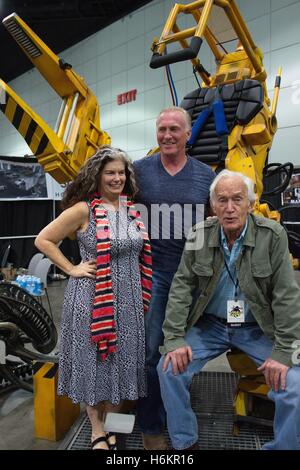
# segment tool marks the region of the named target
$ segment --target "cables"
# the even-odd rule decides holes
[[[170,91],[172,99],[172,102],[174,106],[178,106],[178,98],[175,85],[173,79],[170,67],[171,66],[167,65],[165,66],[167,78]],[[165,48],[165,54],[167,54],[167,48]]]
[[[263,177],[268,178],[280,173],[284,175],[284,177],[281,183],[270,191],[264,191],[261,197],[268,195],[277,195],[282,193],[286,189],[289,184],[293,171],[294,167],[291,162],[286,162],[285,164],[275,163],[271,163],[265,166],[263,170]]]
[[[199,89],[200,87],[201,89],[201,85],[197,75],[197,71],[195,67],[193,65],[193,73]]]

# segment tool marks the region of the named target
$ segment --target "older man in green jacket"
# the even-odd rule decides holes
[[[290,258],[286,233],[278,223],[251,214],[255,198],[253,182],[242,174],[224,170],[215,179],[211,186],[210,193],[211,204],[218,218],[207,221],[194,227],[187,240],[180,264],[171,287],[163,329],[165,340],[161,352],[163,356],[158,366],[158,370],[162,395],[167,414],[168,430],[174,448],[180,450],[197,449],[198,435],[197,420],[190,403],[189,387],[194,374],[199,372],[207,362],[232,347],[236,347],[244,352],[256,362],[259,371],[263,372],[270,389],[269,396],[275,403],[274,440],[264,445],[264,449],[289,449],[300,450],[300,373],[299,362],[300,328],[300,290],[295,278]]]

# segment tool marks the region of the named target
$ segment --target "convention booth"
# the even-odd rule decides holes
[[[61,210],[60,203],[63,187],[57,184],[50,176],[45,174],[42,166],[38,164],[35,157],[10,157],[0,156],[0,258],[1,268],[11,267],[16,268],[27,268],[30,260],[37,251],[34,245],[34,239],[41,229],[58,216]],[[61,246],[65,255],[74,261],[78,261],[78,248],[75,240],[66,239]]]

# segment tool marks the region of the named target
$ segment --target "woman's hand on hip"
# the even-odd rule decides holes
[[[70,276],[77,278],[84,277],[95,279],[96,277],[96,268],[97,270],[96,260],[90,260],[83,262],[83,261],[79,264],[74,266],[69,272]]]

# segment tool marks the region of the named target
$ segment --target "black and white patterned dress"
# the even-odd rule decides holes
[[[58,389],[58,394],[67,396],[75,403],[84,402],[91,406],[105,400],[117,405],[121,400],[135,400],[146,395],[144,317],[139,265],[139,256],[143,246],[143,240],[135,225],[129,222],[126,211],[115,212],[108,210],[111,236],[111,268],[114,299],[114,312],[117,329],[117,353],[110,355],[104,362],[100,359],[96,344],[91,342],[90,325],[95,290],[95,280],[84,278],[70,278],[66,289],[62,315]],[[90,221],[86,232],[76,232],[82,260],[96,259],[96,224],[90,209]]]

